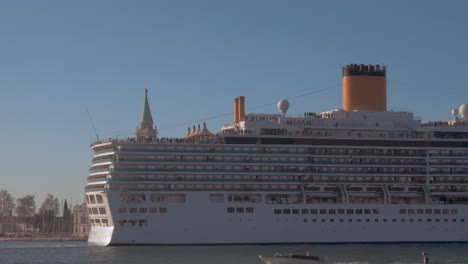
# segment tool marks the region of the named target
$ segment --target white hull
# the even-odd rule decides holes
[[[427,205],[329,204],[286,205],[276,204],[272,205],[245,203],[206,203],[208,193],[192,193],[188,195],[187,203],[161,203],[157,206],[167,207],[167,213],[146,214],[119,214],[119,208],[112,207],[113,221],[117,224],[113,227],[93,226],[89,239],[90,243],[98,245],[119,244],[253,244],[288,243],[338,243],[387,242],[468,242],[468,230],[464,221],[468,219],[468,205]],[[272,211],[276,208],[301,209],[305,208],[348,209],[377,209],[381,212],[377,215],[319,215],[275,215]],[[424,209],[449,208],[458,210],[457,215],[399,215],[399,210],[403,208]],[[226,207],[247,207],[254,207],[254,213],[226,213]],[[123,226],[118,223],[119,219],[142,219],[147,219],[147,223],[133,226],[127,222]],[[115,200],[111,204],[119,205],[118,195],[108,197]],[[150,201],[143,203],[139,203],[137,207],[150,206]]]

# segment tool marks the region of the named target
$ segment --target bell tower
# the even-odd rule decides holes
[[[148,91],[149,90],[145,89],[145,97],[143,113],[142,114],[139,127],[138,126],[136,132],[137,140],[140,141],[155,141],[157,138],[157,129],[155,125],[153,129],[153,121],[147,97]]]

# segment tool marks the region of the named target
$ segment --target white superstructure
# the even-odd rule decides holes
[[[91,144],[94,154],[86,187],[87,204],[92,224],[89,242],[97,245],[120,244],[235,244],[258,243],[329,243],[352,242],[468,242],[468,114],[465,105],[455,112],[453,121],[420,123],[411,113],[368,110],[335,110],[319,113],[305,113],[300,118],[286,115],[290,103],[282,99],[278,104],[280,114],[244,114],[244,98],[236,98],[234,122],[223,126],[217,134],[212,134],[205,125],[189,128],[184,137],[179,139],[158,139],[146,95],[145,104],[136,138],[114,139]]]

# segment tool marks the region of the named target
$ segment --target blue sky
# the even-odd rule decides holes
[[[210,118],[232,112],[234,98],[243,94],[246,98],[247,112],[278,112],[272,102],[308,93],[291,101],[289,113],[297,114],[341,108],[341,67],[349,63],[383,64],[388,66],[387,86],[388,108],[413,112],[425,121],[451,119],[451,109],[468,102],[468,66],[467,1],[399,1],[274,1],[142,1],[6,1],[0,1],[0,189],[8,189],[16,198],[29,194],[35,195],[39,207],[48,192],[77,204],[82,202],[85,183],[92,155],[89,145],[94,138],[94,130],[86,111],[90,111],[100,138],[133,136],[143,108],[144,90],[148,88],[152,114],[161,136],[178,137],[199,120],[206,120],[211,131],[217,131],[221,124],[232,121],[232,114],[221,118]],[[269,106],[248,110],[263,105]]]

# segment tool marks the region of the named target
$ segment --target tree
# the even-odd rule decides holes
[[[14,209],[15,205],[13,196],[6,190],[0,190],[0,216],[11,216],[12,214],[12,210]]]
[[[18,216],[21,217],[29,217],[34,215],[35,213],[36,207],[35,200],[35,196],[30,195],[26,195],[25,197],[18,198],[17,200],[16,211]]]
[[[53,215],[57,215],[59,211],[59,202],[58,198],[55,198],[54,195],[50,194],[48,194],[44,201],[39,209],[39,212],[40,214],[45,213],[53,213]]]
[[[63,209],[63,217],[62,215],[63,226],[62,230],[64,233],[68,233],[72,232],[72,213],[68,207],[68,204],[66,199],[65,198]]]
[[[55,233],[57,230],[58,225],[57,220],[57,215],[59,211],[59,202],[58,198],[55,198],[53,194],[48,194],[44,201],[39,209],[39,214],[42,220],[41,231],[44,233]]]

